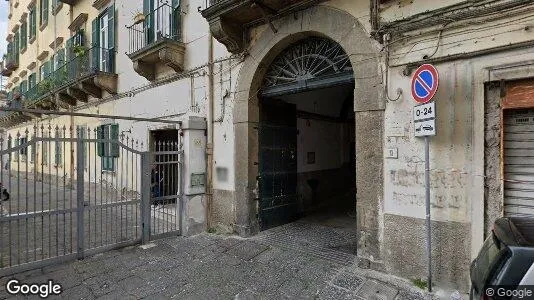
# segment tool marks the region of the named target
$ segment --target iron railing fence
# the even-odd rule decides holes
[[[73,52],[75,57],[60,66],[37,84],[26,91],[23,95],[26,103],[36,102],[51,94],[55,90],[64,86],[68,86],[73,82],[85,76],[89,76],[98,72],[114,73],[115,53],[114,49],[109,49],[98,47],[93,47],[88,49],[80,47]]]
[[[166,39],[181,42],[182,40],[181,16],[179,7],[173,7],[166,3],[164,3],[146,15],[144,15],[144,19],[137,23],[127,27],[129,36],[129,49],[128,54],[132,54],[151,45]]]
[[[83,126],[75,128],[43,126],[28,129],[0,140],[0,277],[22,271],[37,268],[54,263],[70,260],[168,235],[177,235],[181,233],[180,221],[182,200],[183,151],[178,140],[161,143],[150,152],[143,150],[143,143],[103,126],[93,129]]]

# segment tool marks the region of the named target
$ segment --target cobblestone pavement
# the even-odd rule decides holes
[[[275,238],[281,229],[272,232],[271,238],[266,238],[270,234],[265,234],[249,239],[209,234],[203,234],[193,237],[174,237],[155,241],[152,248],[144,249],[137,246],[109,252],[67,264],[45,268],[15,275],[22,283],[45,283],[49,278],[61,284],[64,290],[60,297],[72,299],[288,299],[425,299],[425,295],[408,283],[401,280],[382,279],[383,276],[356,268],[354,262],[339,263],[339,257],[350,260],[350,256],[337,256],[332,252],[325,252],[316,248],[311,251],[304,251],[296,247],[302,240],[286,247],[284,240]],[[11,277],[0,278],[0,299],[12,297],[5,290],[5,284]]]

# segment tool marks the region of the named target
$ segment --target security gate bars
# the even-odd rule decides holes
[[[6,275],[55,263],[78,258],[113,249],[148,241],[152,238],[180,234],[181,215],[183,154],[180,141],[172,141],[158,144],[152,152],[141,151],[144,147],[143,143],[118,133],[118,126],[111,124],[92,129],[80,126],[75,128],[41,126],[4,138],[0,137],[0,183],[7,193],[0,193],[0,276]]]

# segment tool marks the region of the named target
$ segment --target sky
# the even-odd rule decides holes
[[[6,38],[7,34],[7,23],[8,7],[8,3],[10,2],[6,1],[0,0],[0,59],[3,54],[5,54],[7,46]]]

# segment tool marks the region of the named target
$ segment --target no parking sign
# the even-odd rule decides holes
[[[435,95],[439,85],[439,75],[437,69],[432,65],[428,64],[424,64],[417,69],[414,74],[412,78],[411,90],[414,100],[419,103],[423,104],[429,102]]]

